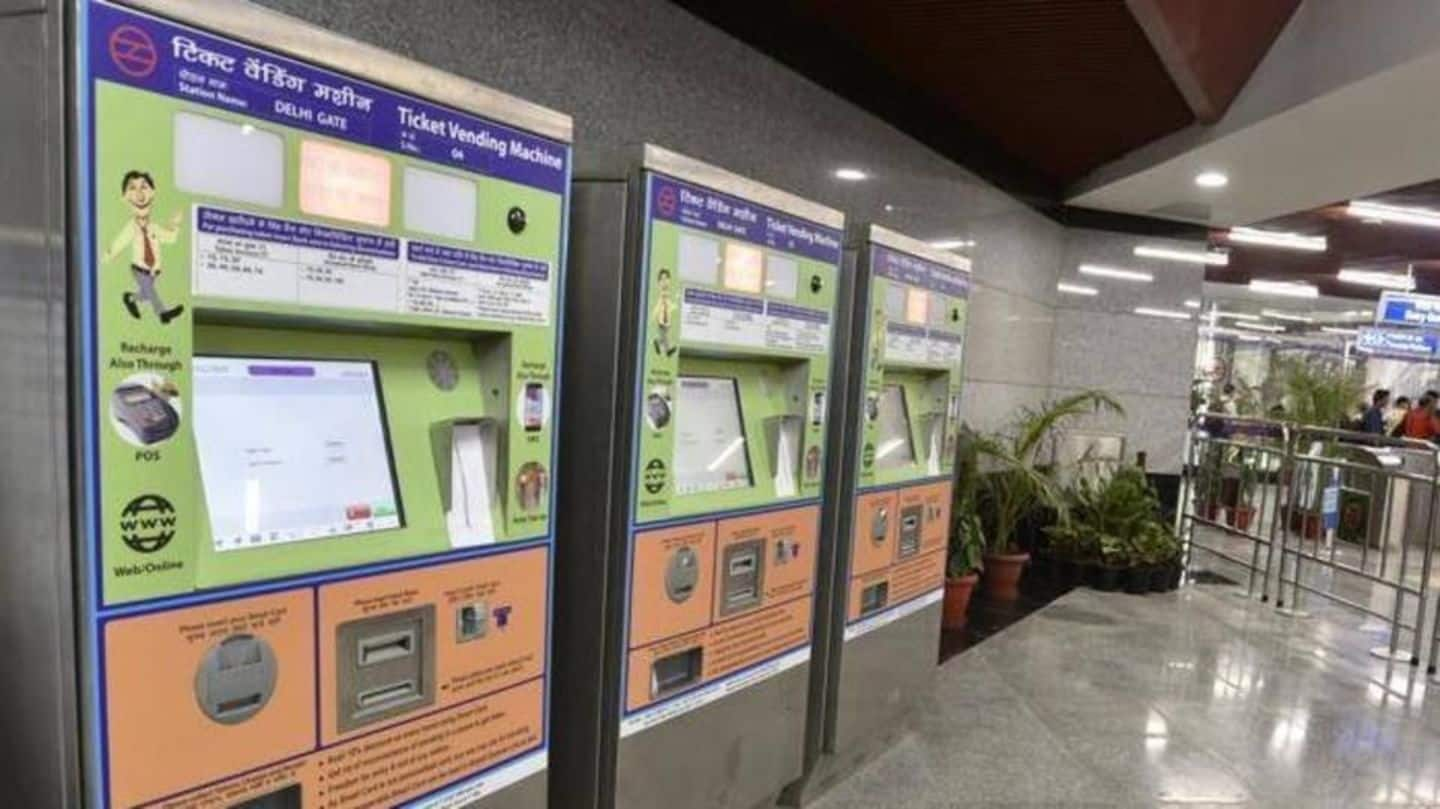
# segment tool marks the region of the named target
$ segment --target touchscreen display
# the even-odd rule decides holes
[[[900,385],[887,385],[881,390],[878,402],[877,423],[877,442],[875,456],[875,467],[883,469],[899,467],[914,463],[915,455],[904,388]]]
[[[214,547],[221,552],[393,529],[403,525],[376,368],[372,362],[197,356],[194,363],[195,434]]]
[[[683,495],[748,487],[753,485],[737,383],[733,378],[681,376],[678,382],[678,394],[675,406],[675,437],[673,462],[676,494]]]

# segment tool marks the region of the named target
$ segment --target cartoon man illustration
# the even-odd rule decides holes
[[[672,301],[671,272],[662,267],[657,274],[656,303],[651,313],[655,324],[657,336],[653,342],[656,353],[667,357],[673,355],[678,347],[672,344],[671,339],[673,302]]]
[[[156,287],[156,280],[162,271],[161,246],[176,243],[182,212],[175,212],[166,226],[152,221],[152,213],[156,192],[154,180],[148,172],[132,170],[123,175],[121,194],[131,211],[131,218],[116,236],[102,258],[102,262],[110,263],[128,247],[130,251],[130,268],[137,290],[123,292],[122,300],[129,314],[136,319],[141,317],[139,302],[143,301],[149,304],[162,324],[167,324],[184,312],[184,306],[166,307]]]

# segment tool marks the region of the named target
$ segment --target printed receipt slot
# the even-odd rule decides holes
[[[566,326],[566,390],[585,392],[566,399],[562,440],[567,448],[557,573],[556,670],[570,678],[554,691],[553,715],[566,732],[552,747],[552,800],[568,809],[746,809],[774,799],[799,773],[825,459],[830,425],[832,335],[840,301],[843,218],[836,212],[654,146],[642,153],[580,166]]]
[[[877,226],[853,230],[846,241],[856,265],[847,351],[836,372],[843,378],[843,439],[827,470],[827,489],[838,495],[827,503],[823,535],[836,551],[822,560],[820,597],[805,746],[805,775],[785,792],[785,803],[800,806],[887,745],[928,685],[935,667],[948,538],[970,278],[969,260]]]
[[[55,335],[23,373],[75,397],[52,408],[75,421],[52,424],[39,445],[16,433],[12,456],[36,474],[0,476],[6,502],[31,501],[11,527],[34,541],[0,544],[0,590],[33,607],[18,638],[48,638],[7,681],[24,715],[6,729],[18,739],[10,804],[105,809],[155,804],[280,809],[439,805],[507,809],[547,807],[548,709],[560,336],[571,179],[570,118],[239,0],[79,0],[0,16],[3,41],[21,43],[30,82],[0,77],[5,120],[51,121],[56,126],[16,131],[6,147],[32,188],[67,188],[45,220],[0,219],[0,228],[44,232],[45,256],[24,259],[63,300],[10,300],[9,313],[49,312],[37,334]],[[84,482],[42,503],[18,479]],[[697,564],[689,585],[696,604],[704,584]],[[57,657],[54,638],[77,639]]]

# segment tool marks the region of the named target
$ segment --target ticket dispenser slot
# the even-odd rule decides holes
[[[765,544],[763,539],[755,539],[734,544],[726,548],[723,554],[721,575],[723,580],[721,615],[729,615],[758,605],[762,600],[765,562]]]
[[[903,560],[919,553],[921,546],[924,518],[924,505],[913,505],[901,509],[898,548],[898,557]]]
[[[862,617],[884,609],[888,604],[889,581],[884,581],[862,588],[860,611]]]
[[[496,518],[503,510],[503,487],[500,483],[499,463],[504,454],[502,445],[505,432],[497,419],[487,418],[445,420],[432,426],[432,445],[450,542],[455,548],[493,543],[496,539]]]
[[[782,415],[766,419],[765,425],[770,464],[773,474],[775,497],[792,497],[797,495],[800,475],[801,451],[803,440],[804,418],[798,415]]]
[[[210,649],[202,660],[195,679],[196,696],[202,710],[212,721],[229,725],[244,722],[260,712],[274,693],[278,672],[277,661],[273,649],[265,640],[248,634],[239,634],[228,637]]]
[[[676,693],[700,681],[703,669],[703,647],[694,647],[656,660],[652,665],[651,690],[651,698],[658,698]]]
[[[279,790],[247,800],[241,803],[232,805],[229,809],[302,809],[302,787],[298,784],[293,784]]]
[[[435,664],[435,606],[428,606],[342,624],[337,629],[337,659],[340,731],[344,732],[419,709],[434,702]]]

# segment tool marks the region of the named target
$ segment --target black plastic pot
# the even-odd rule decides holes
[[[1150,568],[1149,583],[1149,590],[1152,592],[1165,592],[1170,589],[1171,573],[1171,565],[1162,564]]]
[[[1146,566],[1136,566],[1125,569],[1124,574],[1124,591],[1130,594],[1140,595],[1148,593],[1150,589],[1150,577],[1151,569]]]
[[[1123,568],[1100,565],[1095,565],[1092,581],[1094,589],[1104,592],[1112,592],[1120,589],[1124,572]]]

